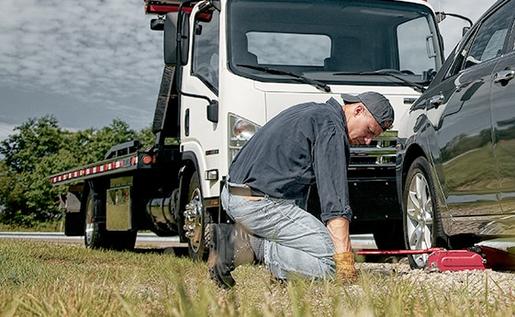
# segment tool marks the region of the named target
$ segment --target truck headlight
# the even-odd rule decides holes
[[[260,126],[250,121],[232,114],[229,114],[229,134],[229,158],[231,163],[232,161],[239,151],[245,144],[256,132],[260,127]]]

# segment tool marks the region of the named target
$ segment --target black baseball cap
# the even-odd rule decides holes
[[[372,115],[384,131],[388,129],[392,126],[394,119],[394,111],[392,106],[388,100],[381,94],[374,92],[369,91],[356,95],[356,96],[348,94],[340,94],[345,104],[354,103],[363,103],[368,110]]]

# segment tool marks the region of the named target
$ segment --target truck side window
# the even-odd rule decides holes
[[[401,24],[397,28],[397,43],[399,51],[399,70],[407,70],[417,74],[421,74],[431,68],[435,65],[434,59],[436,58],[436,54],[434,46],[433,37],[426,17],[418,17],[418,18],[410,20]],[[420,52],[427,52],[426,56],[420,56]]]
[[[480,27],[472,43],[464,64],[464,69],[498,57],[502,54],[508,31],[511,27],[513,20],[513,15],[508,5],[505,5],[488,17],[485,20]]]
[[[218,91],[219,75],[219,12],[215,9],[211,14],[211,18],[209,22],[197,20],[195,22],[195,26],[193,48],[192,73],[201,79],[208,87],[216,92]]]

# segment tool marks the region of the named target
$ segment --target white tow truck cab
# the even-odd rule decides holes
[[[232,159],[259,128],[284,109],[300,103],[312,101],[324,102],[332,97],[341,102],[340,93],[356,94],[367,91],[376,91],[386,96],[394,107],[398,119],[408,110],[443,62],[442,44],[433,10],[425,1],[355,0],[283,0],[161,1],[145,0],[146,13],[158,15],[151,22],[151,29],[164,31],[164,71],[153,123],[156,140],[154,147],[148,150],[138,149],[137,143],[120,144],[105,156],[108,160],[51,176],[53,184],[74,183],[72,191],[81,202],[81,208],[66,213],[68,234],[85,234],[87,247],[131,248],[134,244],[135,231],[148,228],[160,235],[178,234],[189,243],[191,256],[197,258],[205,257],[204,228],[208,222],[230,221],[220,207],[219,196]],[[396,134],[394,129],[385,133],[369,146],[353,147],[351,153],[349,186],[354,217],[351,231],[356,233],[373,232],[381,247],[395,247],[402,243],[400,229],[401,209],[397,200],[395,185],[395,156]],[[318,214],[316,186],[303,204],[311,213]]]

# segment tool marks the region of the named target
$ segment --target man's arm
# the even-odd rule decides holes
[[[336,269],[336,277],[340,280],[346,282],[351,282],[355,281],[357,274],[354,264],[354,254],[353,256],[349,232],[349,220],[342,217],[338,217],[332,219],[327,222],[327,227],[335,249],[334,258]]]
[[[349,234],[349,220],[345,218],[341,217],[337,217],[332,219],[327,222],[327,228],[334,245],[335,253],[352,252],[351,242]]]
[[[314,151],[314,169],[322,211],[321,218],[326,225],[335,249],[334,258],[336,269],[336,276],[339,280],[346,281],[353,281],[357,277],[349,234],[349,223],[352,216],[352,211],[349,204],[348,185],[347,173],[346,140],[343,135],[338,135],[334,126],[319,133]]]
[[[347,165],[346,148],[346,141],[343,132],[339,133],[334,125],[328,125],[328,127],[318,133],[313,152],[313,168],[316,180],[321,209],[321,221],[326,224],[331,220],[337,218],[346,218],[350,221],[352,214],[350,206],[348,190]]]

